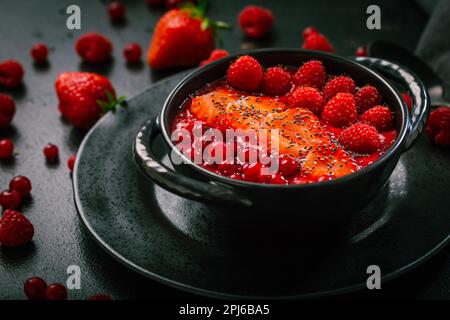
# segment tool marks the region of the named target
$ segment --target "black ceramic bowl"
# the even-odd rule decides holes
[[[322,61],[328,73],[350,75],[358,85],[371,84],[377,87],[385,101],[394,112],[398,137],[390,149],[376,162],[352,174],[334,180],[312,184],[296,185],[279,185],[261,184],[236,180],[213,173],[185,159],[184,163],[172,169],[164,164],[155,155],[152,146],[157,135],[161,134],[165,143],[169,149],[179,153],[170,139],[174,118],[180,107],[187,97],[207,84],[224,77],[230,62],[237,58],[233,56],[222,59],[196,70],[184,79],[179,84],[170,94],[156,119],[149,120],[141,129],[135,138],[134,153],[138,166],[144,174],[160,186],[183,197],[200,201],[244,207],[248,207],[245,219],[250,218],[253,222],[261,220],[271,222],[276,220],[288,223],[295,221],[324,221],[345,218],[368,203],[388,180],[402,153],[409,148],[423,128],[429,109],[429,98],[426,90],[420,80],[410,72],[399,66],[383,60],[372,58],[359,58],[351,59],[321,52],[296,49],[268,49],[246,52],[258,60],[265,68],[279,64],[296,67],[311,59],[317,59]],[[398,92],[381,74],[387,75],[391,78],[404,84],[412,94],[414,103],[411,115]]]

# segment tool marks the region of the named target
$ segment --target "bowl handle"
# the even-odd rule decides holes
[[[136,137],[134,145],[134,156],[140,170],[149,178],[159,186],[171,192],[186,198],[203,202],[208,202],[231,205],[244,206],[250,207],[253,203],[225,186],[212,182],[205,182],[185,176],[167,166],[155,156],[152,150],[155,139],[161,132],[159,123],[157,117],[152,120],[148,121],[139,131]]]
[[[392,78],[408,88],[409,92],[412,96],[413,105],[411,111],[411,122],[409,135],[407,138],[405,151],[411,147],[423,130],[427,121],[430,109],[430,100],[428,92],[421,80],[413,73],[404,67],[382,59],[369,57],[355,57],[356,61],[369,67],[390,78]]]

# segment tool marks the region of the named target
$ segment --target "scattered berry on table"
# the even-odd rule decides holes
[[[71,155],[68,160],[67,163],[69,170],[72,172],[74,168],[74,166],[76,159],[76,155]]]
[[[47,283],[42,279],[38,277],[32,277],[28,279],[27,279],[24,284],[24,290],[26,297],[30,300],[44,300],[46,295]]]
[[[358,117],[354,98],[352,94],[348,93],[339,93],[327,102],[322,112],[322,117],[325,122],[333,126],[340,128],[348,126],[357,121]]]
[[[265,95],[274,96],[280,96],[285,94],[290,91],[292,84],[292,77],[290,73],[284,69],[280,67],[269,67],[266,71],[263,77],[262,82],[262,91]]]
[[[238,90],[250,92],[254,92],[258,90],[261,84],[263,76],[263,68],[256,59],[250,56],[246,55],[240,57],[232,63],[228,69],[226,79],[227,83],[234,88]]]
[[[310,110],[314,113],[319,115],[322,111],[325,104],[324,98],[318,89],[311,87],[298,87],[289,94],[288,99],[288,106],[291,107],[298,108],[296,107],[306,108]]]
[[[327,37],[322,34],[318,33],[312,33],[304,39],[304,42],[302,46],[303,49],[312,50],[316,50],[328,52],[334,52],[333,46],[332,45],[327,38]]]
[[[112,44],[109,39],[102,35],[98,33],[86,33],[78,38],[76,42],[76,50],[79,56],[89,63],[95,64],[105,62],[110,58],[113,48]]]
[[[380,132],[388,130],[392,128],[394,124],[392,112],[388,107],[379,105],[369,109],[362,114],[360,118],[360,121],[364,122],[373,126]]]
[[[1,140],[0,141],[0,159],[4,159],[9,158],[13,156],[14,149],[14,145],[11,139],[3,139]]]
[[[302,65],[297,71],[294,76],[294,83],[299,86],[306,86],[315,87],[321,89],[325,82],[326,74],[325,69],[321,61],[315,60],[310,60]]]
[[[225,50],[221,49],[216,49],[214,50],[213,50],[208,58],[204,60],[200,63],[200,66],[203,66],[214,61],[227,56],[230,54]]]
[[[355,52],[355,56],[363,57],[367,56],[367,51],[365,47],[364,46],[360,46],[356,48]]]
[[[336,94],[341,93],[348,93],[353,94],[355,90],[355,82],[350,77],[344,76],[338,76],[329,80],[326,84],[324,88],[323,93],[325,99],[328,100],[334,97]]]
[[[12,60],[7,60],[0,63],[0,87],[13,88],[19,86],[22,82],[24,74],[24,70],[22,66],[18,61]]]
[[[339,137],[339,142],[347,149],[359,153],[363,154],[375,152],[380,148],[381,144],[380,137],[376,129],[372,126],[364,123],[359,122],[342,131],[341,135]]]
[[[136,63],[140,61],[141,60],[142,50],[139,44],[135,43],[131,43],[127,45],[126,45],[123,51],[123,54],[125,58],[128,63]]]
[[[112,2],[108,5],[108,13],[111,20],[111,21],[115,22],[119,22],[124,20],[125,18],[126,8],[124,4],[120,2],[116,1]]]
[[[41,43],[38,43],[33,46],[30,53],[34,61],[39,64],[44,63],[47,61],[48,57],[48,49],[46,45]]]
[[[309,26],[305,28],[302,33],[303,39],[305,39],[309,37],[310,35],[314,34],[318,34],[319,32],[316,28],[312,26]]]
[[[368,85],[366,85],[358,90],[355,95],[355,99],[358,112],[362,113],[371,108],[381,103],[381,96],[376,88],[372,86]]]
[[[51,284],[47,287],[45,297],[46,295],[46,300],[67,300],[67,290],[62,284],[58,283],[55,283]]]
[[[251,5],[246,7],[240,12],[239,17],[239,22],[240,26],[246,35],[251,38],[258,39],[264,37],[272,29],[274,22],[274,17],[271,11],[267,9],[257,6]]]
[[[29,196],[30,193],[32,189],[32,185],[30,180],[27,177],[23,176],[16,176],[11,180],[9,184],[10,190],[14,190],[18,192],[22,198]]]
[[[8,95],[2,94],[0,92],[0,129],[8,127],[12,121],[13,118],[15,114],[16,108],[14,100]]]
[[[15,247],[24,245],[32,239],[34,235],[34,228],[31,222],[24,216],[20,213],[16,211],[7,209],[3,213],[3,215],[0,220],[0,244],[6,246]]]
[[[15,190],[5,190],[0,193],[0,207],[1,205],[3,209],[17,209],[20,207],[21,203],[21,196],[19,192]]]
[[[46,145],[43,150],[44,155],[48,161],[52,162],[56,160],[57,159],[59,154],[59,150],[57,146],[53,144],[50,143]]]
[[[435,144],[443,146],[450,146],[450,107],[441,106],[431,112],[426,125],[426,132],[429,137]]]

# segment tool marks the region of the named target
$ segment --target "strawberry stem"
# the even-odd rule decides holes
[[[102,100],[98,100],[96,101],[98,105],[102,108],[103,114],[107,113],[109,111],[116,111],[116,107],[119,105],[125,108],[127,107],[126,103],[126,97],[124,96],[120,96],[119,98],[115,99],[111,92],[109,90],[105,90],[105,96],[106,94],[107,101]]]

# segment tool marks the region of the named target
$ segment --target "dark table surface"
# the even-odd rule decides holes
[[[0,299],[23,299],[22,285],[25,279],[34,275],[40,276],[51,282],[65,282],[68,265],[78,265],[81,269],[82,290],[70,290],[69,297],[73,299],[83,299],[92,294],[102,292],[111,294],[116,299],[144,298],[181,299],[196,297],[167,287],[133,273],[115,261],[96,244],[80,222],[73,202],[71,177],[66,165],[67,158],[77,150],[84,133],[73,128],[59,116],[53,82],[59,72],[73,70],[93,71],[109,76],[119,93],[131,97],[144,90],[156,81],[174,72],[153,72],[145,63],[130,67],[124,62],[121,51],[126,43],[137,42],[146,50],[156,22],[164,11],[146,8],[143,0],[124,1],[128,10],[126,23],[115,25],[111,24],[106,13],[107,2],[87,0],[83,1],[47,0],[38,1],[2,0],[0,4],[0,61],[11,57],[21,61],[26,71],[24,85],[8,93],[14,96],[18,110],[11,129],[0,131],[0,138],[8,137],[14,140],[18,153],[13,160],[0,162],[0,189],[5,188],[11,177],[19,174],[28,176],[33,181],[33,197],[23,206],[23,211],[34,223],[36,234],[33,242],[20,249],[0,248]],[[301,31],[308,25],[316,26],[331,39],[338,53],[351,56],[357,46],[380,38],[395,41],[413,50],[428,19],[426,15],[411,1],[378,1],[382,12],[382,30],[370,31],[365,27],[367,7],[372,1],[324,1],[254,1],[272,9],[277,18],[275,30],[269,38],[256,42],[244,38],[238,28],[223,33],[224,47],[231,52],[258,47],[299,47],[301,43]],[[378,292],[358,292],[345,296],[355,298],[413,298],[450,299],[450,252],[448,248],[415,270],[387,284]],[[89,31],[98,31],[108,36],[114,44],[113,60],[104,66],[94,67],[81,63],[74,50],[74,42],[79,35]],[[236,15],[243,6],[251,1],[211,1],[209,16],[236,24]],[[51,49],[49,66],[35,67],[29,55],[30,46],[38,42],[45,42]],[[70,31],[65,27],[66,7],[70,4],[79,4],[82,12],[82,30]],[[60,147],[60,162],[52,165],[47,164],[41,150],[49,141]]]

